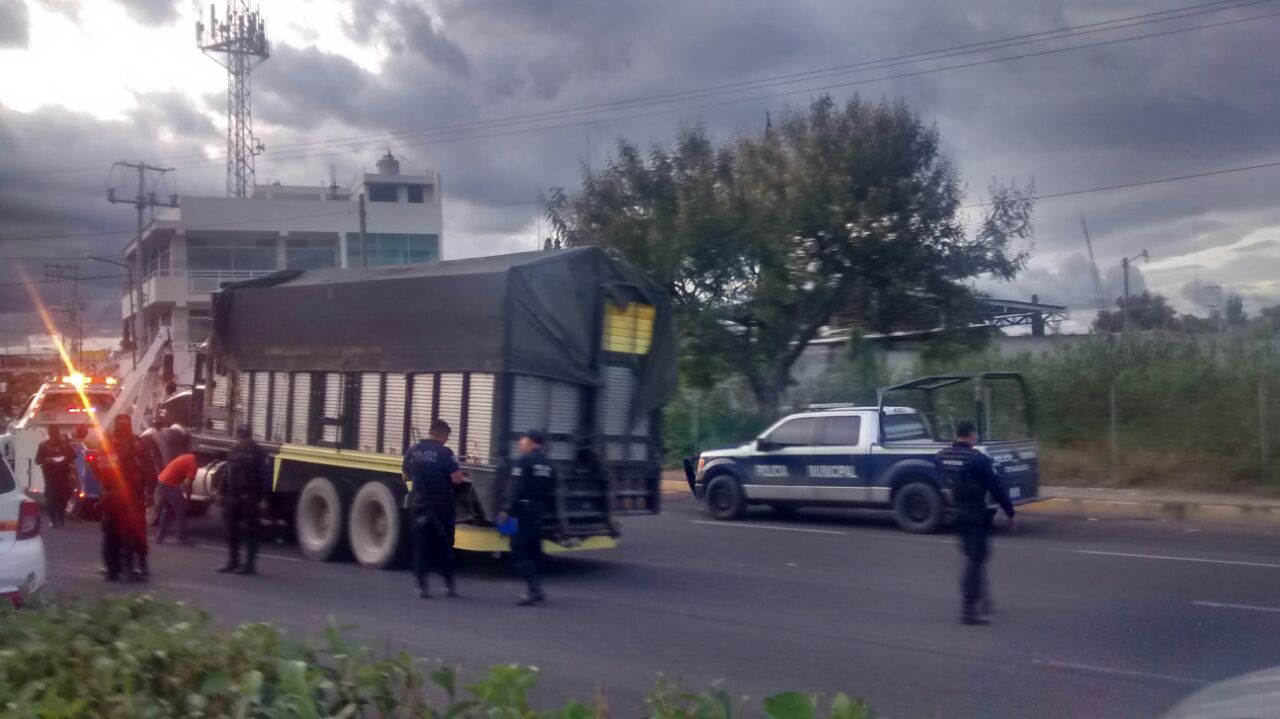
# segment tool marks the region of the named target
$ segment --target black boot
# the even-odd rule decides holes
[[[417,580],[417,588],[416,592],[419,599],[429,599],[431,596],[429,590],[427,579],[424,577],[419,577]]]
[[[989,621],[985,619],[980,615],[977,602],[966,602],[962,610],[962,614],[960,620],[961,624],[968,626],[981,626],[988,625]]]
[[[254,562],[250,562],[235,570],[234,574],[245,576],[257,575],[255,564]]]
[[[458,596],[455,583],[452,577],[448,577],[446,580],[446,597],[451,598],[457,598]]]
[[[233,573],[239,571],[240,566],[237,562],[233,561],[215,570],[217,573],[224,574]]]

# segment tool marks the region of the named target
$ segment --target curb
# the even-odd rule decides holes
[[[1151,500],[1147,501],[1048,497],[1040,501],[1020,506],[1017,512],[1026,514],[1064,516],[1101,516],[1130,519],[1159,519],[1194,522],[1280,525],[1280,504],[1269,502],[1265,504],[1229,504],[1198,502],[1182,500]],[[692,496],[687,483],[682,479],[662,479],[661,491],[664,496]]]
[[[1090,516],[1102,515],[1119,518],[1164,519],[1179,521],[1222,523],[1280,524],[1280,505],[1219,504],[1184,501],[1137,501],[1049,497],[1043,501],[1018,508],[1020,513],[1034,514]]]

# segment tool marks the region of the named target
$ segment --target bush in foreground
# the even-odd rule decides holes
[[[225,630],[214,625],[207,614],[177,603],[146,595],[39,603],[25,611],[0,610],[0,719],[72,719],[101,717],[318,718],[322,717],[468,719],[595,719],[610,716],[603,696],[587,702],[570,701],[562,710],[535,710],[527,698],[538,677],[535,668],[496,666],[477,682],[460,688],[458,672],[448,667],[425,673],[408,653],[383,656],[348,644],[332,629],[322,647],[287,641],[271,625],[255,624]],[[649,695],[646,714],[655,719],[726,719],[743,712],[723,689],[692,694],[665,680]],[[839,695],[829,701],[801,693],[783,693],[763,700],[762,715],[771,719],[863,719],[873,715],[864,705]]]

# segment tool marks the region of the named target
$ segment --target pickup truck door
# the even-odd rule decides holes
[[[807,468],[813,456],[813,443],[818,424],[817,417],[796,417],[778,424],[757,440],[749,459],[749,476],[744,479],[744,491],[751,501],[789,501],[805,498],[797,495],[797,490],[802,490],[806,482]]]
[[[857,503],[879,501],[873,494],[870,484],[872,477],[871,458],[869,454],[871,425],[861,415],[821,417],[815,441],[814,455],[810,461],[807,482],[812,486],[815,500],[830,502],[853,502]]]

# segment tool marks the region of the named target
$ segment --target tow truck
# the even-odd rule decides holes
[[[44,479],[42,470],[35,462],[38,446],[47,438],[50,427],[58,427],[67,438],[73,437],[76,427],[89,426],[109,412],[119,395],[120,383],[116,377],[86,376],[80,373],[71,373],[63,376],[50,378],[27,401],[17,421],[13,423],[8,434],[0,436],[4,459],[9,466],[20,489],[30,496],[39,497],[44,492]]]
[[[951,491],[937,471],[933,457],[950,442],[953,428],[961,420],[974,421],[981,437],[976,449],[989,455],[1014,504],[1037,501],[1039,493],[1038,445],[1033,434],[1031,400],[1021,375],[1010,372],[987,372],[924,377],[881,390],[878,406],[836,404],[812,405],[808,410],[781,418],[753,441],[740,446],[705,452],[683,464],[691,488],[717,520],[732,520],[743,516],[749,505],[766,505],[785,515],[805,507],[844,507],[891,510],[900,528],[913,533],[934,532],[948,519]]]

